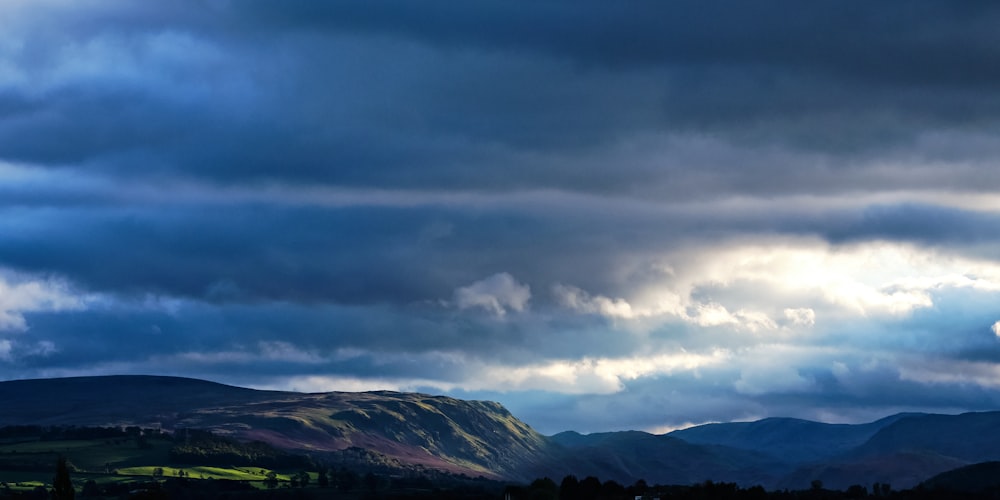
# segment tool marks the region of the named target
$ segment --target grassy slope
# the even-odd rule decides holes
[[[0,425],[134,425],[165,428],[205,428],[241,439],[265,441],[279,448],[321,453],[332,452],[354,446],[373,450],[405,464],[416,464],[462,473],[492,477],[525,477],[521,474],[547,453],[547,440],[496,403],[392,392],[307,394],[244,389],[208,382],[181,378],[116,376],[0,382],[0,400],[8,402],[8,407],[0,416]]]
[[[495,403],[457,400],[453,398],[386,392],[356,394],[336,393],[291,396],[285,400],[273,400],[197,413],[191,420],[245,439],[260,439],[284,448],[321,452],[341,450],[353,446],[374,450],[404,462],[485,476],[516,474],[525,461],[533,458],[547,446],[546,439]]]
[[[270,469],[251,467],[226,467],[190,466],[170,462],[168,454],[171,443],[160,440],[151,440],[148,448],[139,448],[133,440],[124,439],[112,440],[83,440],[25,441],[0,445],[0,463],[13,463],[22,466],[34,465],[36,470],[0,470],[0,482],[6,482],[22,490],[51,484],[56,460],[62,455],[74,466],[73,477],[78,486],[88,479],[94,479],[100,482],[133,480],[152,477],[156,468],[163,468],[163,477],[175,477],[178,471],[183,471],[186,476],[197,479],[214,479],[239,480],[262,483]],[[276,475],[278,481],[289,481],[291,470]],[[315,482],[315,473],[311,477]]]

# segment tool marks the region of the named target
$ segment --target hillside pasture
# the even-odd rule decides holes
[[[183,466],[145,465],[143,466],[129,467],[117,469],[118,474],[124,476],[139,476],[152,477],[156,468],[162,468],[164,477],[177,477],[179,472],[183,472],[185,476],[194,479],[213,479],[258,482],[264,481],[269,470],[255,467],[243,468],[237,467],[231,468],[207,466],[193,466],[189,467]],[[291,478],[286,474],[276,473],[276,480],[281,481],[287,481]]]
[[[212,466],[171,463],[168,453],[172,444],[166,440],[148,440],[141,448],[134,439],[92,439],[56,440],[22,439],[17,441],[0,444],[0,482],[6,483],[14,491],[29,491],[37,487],[51,485],[56,461],[61,456],[66,458],[73,468],[72,473],[74,482],[80,487],[85,480],[92,479],[101,484],[136,480],[142,478],[152,478],[157,468],[163,469],[162,478],[179,477],[180,473],[192,479],[247,481],[261,489],[270,469],[255,467],[228,467],[224,464]],[[276,480],[286,483],[291,479],[290,475],[276,472]]]

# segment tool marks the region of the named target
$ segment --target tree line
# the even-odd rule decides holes
[[[691,485],[649,485],[641,479],[630,485],[626,486],[612,480],[603,481],[592,475],[581,480],[569,474],[559,484],[547,477],[536,479],[527,485],[509,486],[503,492],[503,500],[632,500],[636,499],[685,500],[851,500],[860,499],[881,500],[885,499],[904,500],[936,500],[940,499],[969,500],[1000,499],[1000,486],[974,491],[957,491],[950,489],[931,489],[920,486],[904,490],[894,490],[890,484],[876,482],[869,486],[856,484],[844,490],[826,489],[820,480],[813,480],[810,488],[801,490],[767,490],[761,486],[742,487],[735,483],[707,481]]]
[[[259,441],[243,442],[216,435],[208,431],[193,429],[177,429],[173,436],[173,445],[169,452],[170,462],[197,465],[214,465],[223,464],[242,467],[255,467],[271,469],[313,469],[315,465],[309,456],[293,454],[279,450],[268,444]]]

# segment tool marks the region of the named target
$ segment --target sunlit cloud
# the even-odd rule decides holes
[[[54,342],[48,340],[32,341],[23,339],[0,339],[0,361],[13,362],[21,361],[27,358],[44,358],[60,351]]]
[[[703,354],[682,352],[623,358],[588,358],[577,360],[556,360],[518,365],[509,365],[453,353],[428,353],[424,355],[390,355],[375,353],[362,353],[359,357],[371,359],[378,365],[397,363],[404,356],[410,361],[434,365],[445,357],[461,366],[458,376],[444,377],[395,377],[380,375],[357,377],[342,375],[306,375],[282,378],[280,383],[254,386],[285,390],[302,390],[307,387],[311,391],[344,390],[348,387],[370,390],[414,390],[422,387],[445,391],[492,391],[515,394],[521,391],[545,391],[553,393],[576,395],[593,394],[612,394],[622,391],[628,381],[678,373],[696,373],[701,370],[717,367],[731,360],[733,354],[720,350]],[[250,362],[250,357],[242,355],[236,357],[224,356],[222,361]],[[208,358],[191,358],[208,365]]]
[[[669,272],[633,285],[631,297],[612,299],[565,285],[558,285],[554,291],[562,306],[579,312],[623,318],[662,316],[674,317],[702,326],[735,326],[754,331],[773,330],[784,324],[790,327],[812,326],[825,314],[834,317],[902,316],[932,306],[934,294],[946,289],[970,289],[992,292],[1000,290],[1000,263],[973,259],[903,243],[882,242],[836,245],[809,239],[778,239],[771,242],[739,241],[678,251],[659,258]]]
[[[610,317],[631,318],[642,316],[649,316],[648,312],[642,311],[638,312],[634,311],[629,303],[623,299],[619,298],[614,299],[599,295],[592,296],[580,288],[561,284],[555,284],[552,290],[558,302],[563,306],[584,314],[597,314]]]
[[[482,308],[499,317],[503,316],[509,311],[521,312],[525,310],[531,297],[530,287],[524,284],[518,283],[510,274],[503,272],[465,286],[456,289],[454,293],[454,302],[460,309],[477,308]]]
[[[815,311],[809,308],[787,308],[782,311],[784,316],[787,321],[794,325],[810,326],[815,324],[816,318]]]
[[[310,393],[335,392],[394,391],[414,391],[418,387],[427,385],[418,380],[388,380],[372,377],[328,376],[297,376],[286,378],[276,377],[270,382],[262,384],[248,384],[253,388],[263,390],[293,391]]]
[[[67,283],[56,279],[25,276],[9,273],[0,273],[0,331],[26,331],[29,327],[23,314],[32,312],[81,310],[86,307],[87,298],[73,292]]]
[[[474,378],[465,380],[458,384],[461,388],[469,390],[519,391],[530,390],[540,390],[568,394],[611,394],[623,390],[625,382],[641,378],[682,372],[689,373],[718,365],[727,361],[731,355],[727,351],[719,350],[705,354],[682,352],[624,358],[588,358],[572,361],[555,360],[541,363],[516,366],[482,364],[476,371],[479,375]]]

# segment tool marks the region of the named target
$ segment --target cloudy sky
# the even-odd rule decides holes
[[[0,379],[107,374],[175,374],[252,387],[310,391],[392,389],[497,400],[543,433],[637,429],[660,432],[693,423],[791,416],[835,422],[863,422],[901,411],[955,412],[1000,407],[1000,11],[994,2],[898,1],[542,1],[525,5],[502,0],[448,1],[4,0],[0,13]]]

